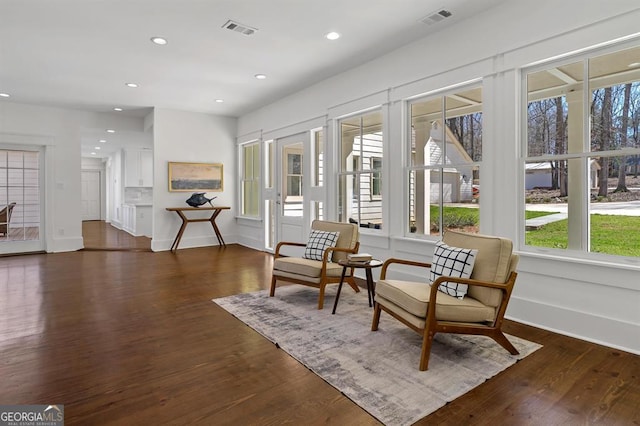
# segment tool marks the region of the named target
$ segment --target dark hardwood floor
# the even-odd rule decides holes
[[[151,239],[147,237],[136,237],[124,231],[119,230],[103,221],[82,221],[82,231],[85,250],[95,250],[102,251],[106,250],[143,251],[151,251]]]
[[[226,247],[187,249],[171,252],[82,251],[67,253],[27,255],[0,259],[0,404],[64,404],[66,425],[122,424],[221,425],[305,424],[364,425],[377,423],[370,415],[267,340],[211,302],[212,298],[269,288],[272,255],[231,244]],[[478,425],[640,425],[640,357],[509,321],[505,328],[507,332],[543,344],[543,348],[419,422],[418,424]]]

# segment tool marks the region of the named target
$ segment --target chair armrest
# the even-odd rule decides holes
[[[380,275],[380,280],[386,279],[387,268],[392,264],[400,264],[419,267],[430,268],[432,264],[425,262],[415,261],[403,259],[393,258],[388,258],[384,263]]]
[[[305,247],[307,243],[289,242],[279,242],[276,247],[274,258],[282,257],[286,257],[287,256],[280,255],[280,251],[281,247],[286,246]]]

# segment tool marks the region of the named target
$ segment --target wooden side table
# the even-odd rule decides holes
[[[375,295],[375,284],[372,277],[372,269],[377,268],[383,265],[382,261],[376,259],[366,262],[354,262],[347,259],[337,261],[339,265],[343,266],[343,269],[333,308],[332,314],[335,314],[345,275],[348,268],[364,268],[366,273],[366,278],[368,295],[369,307],[373,306]]]
[[[171,251],[176,251],[180,241],[188,223],[197,222],[210,222],[213,228],[219,243],[222,246],[226,246],[221,233],[215,221],[217,217],[221,212],[221,211],[230,209],[230,207],[175,207],[173,208],[166,208],[167,211],[173,211],[177,213],[182,220],[181,226],[171,247]],[[212,214],[210,218],[188,218],[185,214],[186,211],[212,211]]]

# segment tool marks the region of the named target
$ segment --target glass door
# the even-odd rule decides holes
[[[305,197],[305,170],[307,166],[304,159],[305,141],[309,141],[309,133],[305,133],[276,140],[276,150],[274,170],[275,186],[275,205],[273,213],[275,221],[275,241],[303,241],[306,236],[305,231],[306,216]]]
[[[38,147],[33,150],[17,149],[0,149],[0,254],[39,251],[44,250],[44,244],[41,220],[41,198],[43,154]]]

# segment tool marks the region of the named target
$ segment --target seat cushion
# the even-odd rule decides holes
[[[384,306],[384,299],[389,301],[418,318],[425,319],[430,295],[430,286],[426,283],[396,280],[380,280],[376,285],[376,300]],[[478,323],[494,320],[496,312],[494,308],[483,304],[470,296],[460,299],[437,291],[436,308],[436,319],[443,321]]]
[[[300,279],[305,279],[302,277],[307,277],[311,279],[321,277],[322,261],[319,261],[296,257],[281,257],[274,260],[273,272],[275,276],[280,272],[301,276]],[[343,267],[334,263],[328,263],[326,271],[327,276],[336,277],[340,277]]]
[[[502,283],[506,282],[511,270],[515,266],[512,262],[512,241],[505,238],[447,230],[444,234],[442,239],[447,245],[458,247],[478,250],[471,278],[486,281]],[[484,304],[496,308],[500,303],[502,295],[501,290],[475,286],[470,286],[467,295],[480,301]]]

